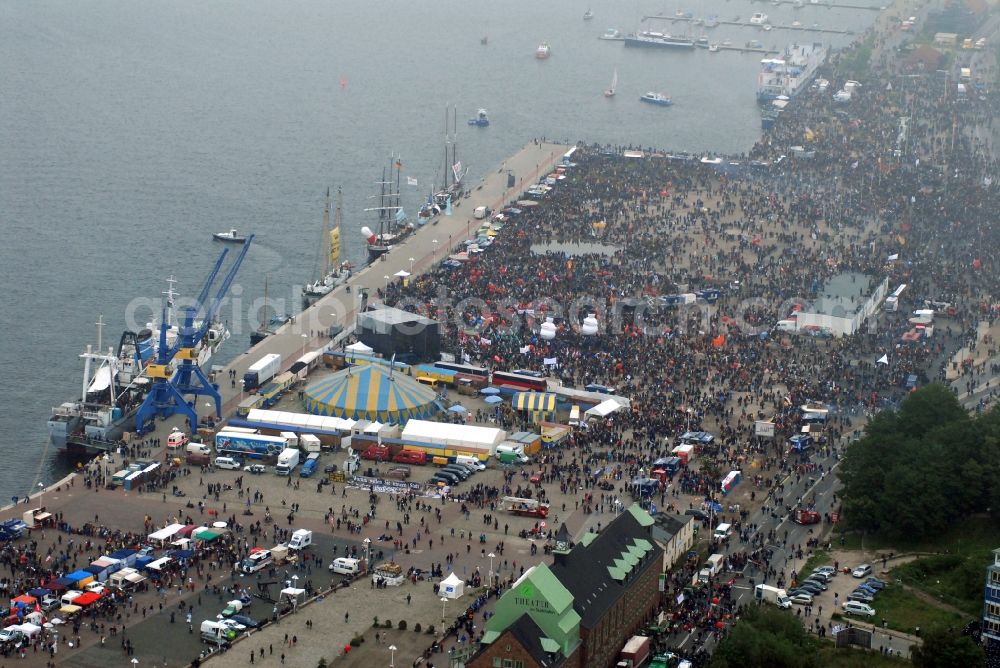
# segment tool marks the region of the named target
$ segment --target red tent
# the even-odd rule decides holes
[[[73,605],[84,607],[93,603],[100,599],[102,595],[92,592],[86,592],[72,601]]]

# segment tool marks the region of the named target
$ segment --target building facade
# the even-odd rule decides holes
[[[993,550],[994,558],[994,563],[987,567],[986,580],[984,590],[984,605],[981,623],[982,641],[987,648],[994,650],[1000,649],[1000,549]]]

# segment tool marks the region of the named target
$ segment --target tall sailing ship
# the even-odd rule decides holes
[[[330,224],[330,193],[327,189],[319,251],[319,267],[318,277],[314,272],[313,281],[305,285],[302,291],[303,306],[307,307],[345,282],[351,276],[351,265],[347,262],[340,262],[340,239],[342,220],[342,193],[338,187],[337,204],[333,228]]]

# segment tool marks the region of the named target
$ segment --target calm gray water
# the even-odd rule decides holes
[[[233,227],[259,235],[234,286],[245,304],[261,295],[266,274],[272,300],[284,298],[290,311],[298,307],[293,288],[311,279],[326,187],[344,188],[344,253],[356,261],[364,259],[360,227],[370,222],[361,211],[394,151],[420,187],[405,189],[404,205],[413,213],[433,183],[442,183],[445,106],[458,105],[458,154],[475,181],[534,137],[730,152],[745,151],[760,133],[754,94],[758,56],[723,53],[625,50],[621,43],[596,40],[607,27],[633,31],[644,14],[672,15],[679,9],[729,19],[765,10],[773,21],[863,30],[876,14],[808,6],[801,10],[739,0],[660,2],[550,0],[544,3],[472,3],[462,0],[361,2],[357,0],[237,1],[0,0],[0,231],[0,310],[3,314],[0,389],[0,499],[54,479],[64,466],[46,445],[49,408],[79,393],[82,347],[95,341],[98,315],[106,321],[105,344],[117,341],[133,298],[158,299],[172,273],[184,295],[195,294],[221,249],[209,241],[210,232]],[[808,38],[801,33],[720,26],[706,33],[712,41],[760,39],[770,47]],[[219,356],[223,360],[244,351],[250,326],[228,309],[235,334]],[[642,105],[636,98],[648,90],[669,92],[677,103],[669,110]],[[489,110],[493,126],[481,130],[464,124],[481,106]],[[618,67],[618,97],[609,101],[601,95]],[[551,43],[552,58],[537,62],[533,51],[542,40]],[[837,46],[850,37],[817,37]],[[596,18],[581,20],[588,4]],[[666,22],[664,32],[685,32]]]

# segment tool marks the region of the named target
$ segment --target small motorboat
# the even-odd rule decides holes
[[[546,42],[542,42],[537,48],[535,54],[536,59],[545,59],[549,58],[550,54],[550,45]]]
[[[589,9],[584,13],[583,18],[583,20],[588,21],[592,19],[594,15],[592,11]]]
[[[673,103],[670,96],[660,93],[648,92],[640,97],[641,101],[659,106],[671,106]]]
[[[718,52],[720,48],[718,44],[710,44],[708,48],[708,52],[713,53]]]
[[[247,237],[239,234],[235,228],[233,228],[226,232],[218,232],[213,234],[213,239],[220,241],[231,243],[237,243],[242,244],[247,241]]]
[[[473,126],[484,127],[488,127],[490,124],[487,113],[485,109],[480,108],[477,113],[476,117],[468,120],[468,125]]]

